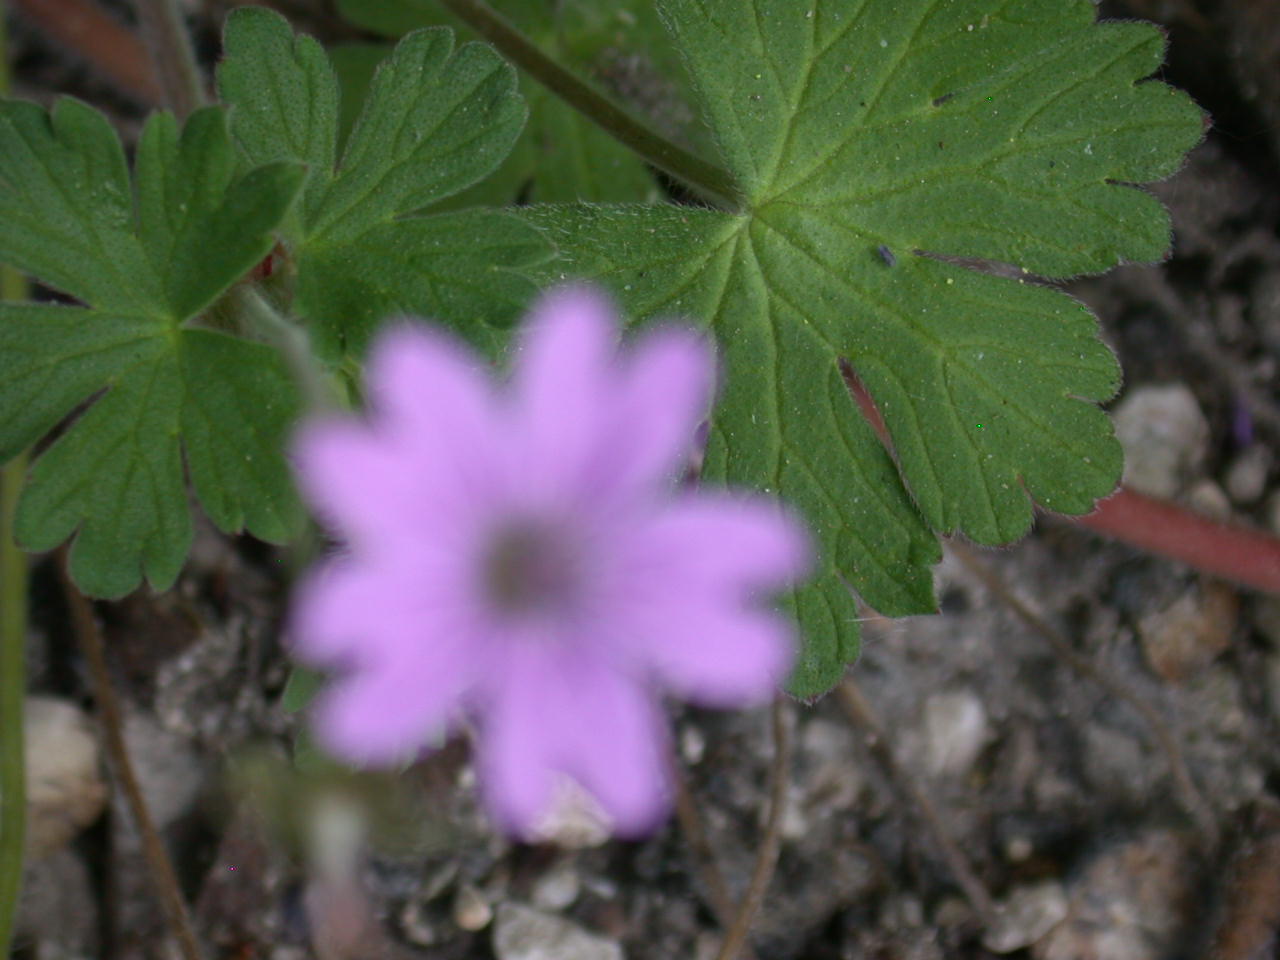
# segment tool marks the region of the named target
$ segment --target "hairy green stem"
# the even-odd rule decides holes
[[[304,330],[282,317],[261,293],[251,285],[245,284],[234,291],[233,297],[242,319],[248,328],[279,349],[302,394],[304,411],[313,413],[334,411],[343,407],[329,378],[317,360]]]
[[[8,957],[18,897],[21,888],[25,839],[25,760],[24,723],[27,568],[25,556],[13,542],[12,516],[26,467],[26,455],[21,453],[0,471],[0,957]],[[9,299],[13,273],[5,267],[4,274],[5,299]]]
[[[135,6],[143,38],[162,86],[167,104],[181,120],[206,102],[204,82],[195,58],[190,36],[184,22],[178,0],[135,0]]]
[[[26,468],[26,455],[21,453],[0,470],[0,957],[9,957],[18,898],[21,890],[26,831],[25,750],[24,728],[26,607],[27,603],[27,559],[14,543],[12,518]],[[0,267],[0,300],[23,299],[26,295],[25,279],[8,266]],[[9,94],[8,54],[5,1],[0,0],[0,96]]]
[[[497,48],[501,53],[558,97],[577,110],[643,159],[677,179],[708,199],[730,208],[740,207],[739,191],[733,177],[724,169],[706,161],[657,133],[550,58],[483,0],[440,0],[444,6]]]

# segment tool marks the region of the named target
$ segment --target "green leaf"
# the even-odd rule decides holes
[[[687,114],[681,89],[682,66],[663,41],[663,31],[652,3],[633,0],[573,0],[552,5],[541,0],[505,0],[493,6],[563,66],[627,99],[674,135],[686,134],[685,124],[674,118]],[[521,88],[529,107],[529,122],[506,162],[485,181],[444,203],[446,208],[526,202],[591,201],[652,201],[659,196],[657,184],[644,162],[539,84],[521,77]],[[339,10],[348,20],[368,30],[395,37],[418,27],[448,24],[469,37],[471,31],[433,0],[339,0]],[[352,81],[360,83],[360,53],[336,55],[352,67]],[[639,80],[625,73],[640,70]],[[639,102],[641,90],[650,101]]]
[[[187,325],[264,257],[303,180],[299,166],[272,162],[241,173],[221,108],[195,112],[181,133],[170,114],[155,114],[147,121],[138,147],[136,185],[131,185],[118,138],[100,114],[73,100],[60,100],[48,114],[28,103],[0,102],[0,259],[86,303],[87,307],[0,303],[0,459],[7,459],[45,434],[79,406],[88,405],[34,464],[18,505],[14,532],[24,548],[45,551],[74,535],[69,566],[77,585],[92,596],[117,597],[135,588],[144,575],[155,589],[165,589],[181,570],[192,536],[183,460],[205,510],[219,527],[282,542],[298,529],[302,516],[281,451],[296,405],[287,370],[267,347]]]
[[[606,281],[634,315],[683,314],[708,324],[718,333],[727,371],[708,440],[704,477],[776,492],[803,510],[822,544],[819,576],[790,599],[806,644],[790,689],[807,697],[827,690],[857,649],[857,619],[845,585],[885,615],[934,610],[929,567],[939,556],[936,534],[960,532],[982,543],[1006,543],[1028,530],[1034,501],[1064,513],[1084,513],[1118,481],[1122,455],[1099,403],[1118,389],[1119,369],[1087,308],[1035,278],[1057,278],[1164,255],[1170,224],[1156,199],[1128,184],[1170,175],[1202,134],[1202,114],[1185,95],[1147,78],[1160,64],[1164,41],[1156,28],[1138,23],[1096,24],[1089,0],[842,0],[806,6],[775,0],[664,0],[663,12],[686,59],[722,157],[742,188],[743,209],[727,212],[651,206],[544,206],[524,212],[558,244],[562,257],[544,272],[548,282],[564,274]],[[839,366],[844,360],[869,391],[892,436],[891,458],[849,397]]]
[[[548,246],[543,236],[510,215],[483,208],[387,222],[366,231],[357,242],[347,245],[316,243],[304,247],[300,260],[296,307],[305,315],[343,317],[341,333],[333,327],[320,328],[316,347],[327,355],[352,346],[346,338],[350,331],[371,331],[389,315],[418,315],[457,322],[458,317],[472,320],[461,330],[471,342],[493,358],[497,356],[504,331],[523,313],[535,287],[520,270],[547,258]],[[339,336],[333,342],[324,338],[333,332]]]
[[[218,81],[222,97],[233,106],[232,129],[246,156],[255,160],[287,158],[310,165],[304,205],[288,236],[297,269],[296,312],[313,323],[316,346],[329,358],[361,353],[377,323],[392,313],[418,313],[451,323],[477,344],[492,349],[497,330],[513,322],[536,288],[521,271],[548,258],[551,249],[536,231],[511,215],[475,211],[464,218],[411,215],[479,181],[503,160],[523,125],[526,110],[516,89],[514,71],[488,46],[471,42],[455,49],[452,32],[441,27],[409,33],[375,72],[363,106],[337,159],[338,99],[334,70],[315,41],[295,36],[284,18],[263,8],[246,7],[229,15]]]

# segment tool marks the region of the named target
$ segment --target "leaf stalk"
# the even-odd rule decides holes
[[[24,452],[8,463],[0,474],[0,956],[9,956],[18,898],[22,882],[26,829],[25,738],[24,727],[26,607],[28,574],[26,557],[14,542],[12,517],[27,465],[27,458]],[[5,267],[3,281],[7,300],[13,285],[14,273]]]
[[[483,0],[441,0],[442,5],[497,48],[504,56],[565,102],[646,161],[667,173],[717,205],[733,210],[741,207],[740,191],[732,175],[720,166],[710,163],[664,137],[557,63]]]
[[[27,559],[13,539],[13,515],[26,470],[27,457],[24,451],[0,469],[0,957],[9,957],[22,879],[26,836],[26,794],[24,708],[26,681],[25,664],[28,576]],[[0,300],[22,300],[28,292],[24,276],[6,265],[0,268]],[[5,2],[0,0],[0,96],[10,92]]]
[[[205,87],[194,53],[190,36],[184,22],[177,0],[135,0],[135,7],[141,28],[141,32],[163,89],[166,101],[181,121],[206,102]]]

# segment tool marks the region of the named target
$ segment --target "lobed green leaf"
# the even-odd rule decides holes
[[[668,46],[653,3],[634,0],[570,0],[552,5],[539,0],[500,0],[492,5],[543,50],[587,81],[595,83],[660,124],[669,133],[682,137],[689,133],[680,60]],[[529,108],[529,122],[504,164],[483,182],[444,203],[450,208],[480,205],[502,206],[515,202],[601,201],[652,201],[659,196],[656,180],[641,159],[538,83],[521,76],[521,88]],[[338,0],[341,14],[362,28],[388,36],[399,36],[423,26],[447,25],[470,37],[470,30],[434,0]],[[359,85],[358,58],[366,54],[334,50],[335,60],[353,69],[352,80]]]
[[[221,95],[232,107],[232,129],[246,157],[287,159],[310,164],[302,216],[288,238],[297,268],[296,312],[313,323],[314,341],[327,357],[361,353],[377,323],[393,312],[419,314],[450,322],[479,345],[492,349],[498,328],[513,321],[536,289],[521,271],[551,255],[539,234],[517,219],[494,211],[463,220],[412,215],[479,181],[503,160],[522,128],[526,110],[515,88],[515,72],[486,44],[469,43],[455,49],[452,31],[437,27],[409,33],[374,72],[365,101],[337,158],[338,98],[334,70],[315,41],[295,36],[284,18],[260,7],[236,9],[227,19],[224,59],[217,74]]]
[[[289,209],[305,172],[295,164],[270,163],[242,172],[220,107],[195,112],[182,130],[165,112],[149,118],[138,146],[135,184],[131,184],[119,140],[100,113],[65,98],[48,113],[23,102],[0,102],[0,258],[87,305],[0,304],[0,458],[8,459],[85,406],[33,465],[14,518],[16,538],[26,549],[49,550],[71,536],[70,572],[81,589],[94,596],[117,597],[135,588],[144,576],[157,590],[169,586],[180,571],[193,535],[184,476],[184,456],[200,501],[218,526],[282,542],[298,530],[302,516],[281,450],[297,406],[288,375],[266,347],[188,325],[271,250],[275,229]]]
[[[1164,44],[1157,29],[1143,24],[1096,24],[1090,0],[836,0],[800,5],[781,0],[665,0],[660,7],[683,54],[720,154],[741,188],[742,210],[722,212],[651,206],[531,206],[522,215],[551,234],[561,257],[543,273],[548,282],[563,274],[605,281],[635,314],[673,313],[696,317],[716,331],[725,360],[724,388],[711,424],[703,476],[780,494],[805,512],[822,546],[818,578],[789,599],[806,641],[791,691],[808,697],[829,689],[857,648],[857,621],[848,588],[881,613],[899,615],[934,610],[930,567],[939,557],[937,534],[958,532],[984,543],[1007,543],[1029,528],[1033,501],[1065,513],[1084,513],[1118,481],[1122,458],[1106,415],[1096,406],[1118,388],[1119,370],[1088,309],[1042,281],[1164,255],[1169,224],[1160,203],[1130,183],[1169,175],[1202,134],[1202,114],[1186,96],[1146,77],[1158,68]],[[891,435],[887,451],[848,396],[841,364],[868,390]]]

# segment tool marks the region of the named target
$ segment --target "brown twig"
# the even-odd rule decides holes
[[[156,104],[162,99],[162,90],[146,51],[138,37],[93,0],[11,0],[14,7],[38,30],[55,41],[69,48],[119,90],[144,104]]]
[[[991,894],[975,873],[949,833],[933,803],[914,777],[898,763],[878,718],[856,682],[847,676],[835,690],[839,702],[849,719],[866,733],[868,749],[883,769],[894,787],[916,811],[932,834],[935,842],[954,879],[972,908],[986,925],[991,925],[996,913]]]
[[[1199,829],[1207,852],[1211,854],[1218,847],[1220,831],[1210,808],[1191,777],[1178,741],[1153,706],[1131,688],[1097,667],[1092,660],[1078,651],[1066,637],[1032,610],[991,570],[964,544],[953,541],[948,545],[958,560],[997,597],[1012,609],[1014,613],[1048,642],[1058,656],[1079,674],[1094,681],[1114,697],[1130,705],[1143,719],[1151,730],[1167,760],[1176,790],[1183,806]]]
[[[779,696],[772,705],[771,722],[774,744],[774,755],[769,774],[769,804],[764,835],[760,843],[748,888],[740,903],[717,956],[717,960],[736,960],[743,949],[753,921],[759,910],[777,861],[781,843],[781,828],[785,806],[791,759],[791,719],[786,702]]]
[[[66,551],[62,550],[58,565],[77,640],[88,665],[94,688],[94,695],[109,755],[139,833],[155,890],[164,907],[171,930],[176,937],[185,960],[203,960],[174,869],[145,802],[125,743],[121,712],[110,678],[100,631],[90,603],[71,580],[66,568]]]
[[[719,868],[699,814],[684,778],[677,774],[675,812],[681,831],[692,850],[695,865],[703,884],[707,889],[711,907],[722,927],[728,929],[733,917],[733,903],[727,883]]]

